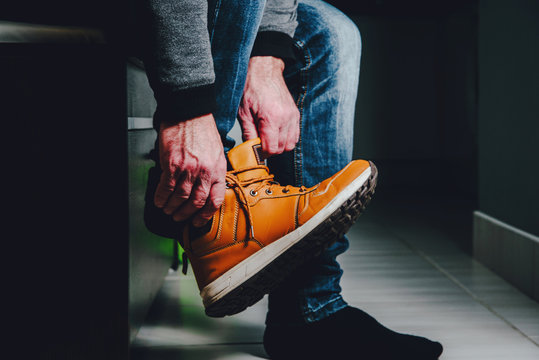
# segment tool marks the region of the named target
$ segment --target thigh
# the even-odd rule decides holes
[[[271,159],[270,164],[285,182],[310,186],[332,175],[344,167],[352,158],[355,108],[358,87],[361,46],[361,41],[358,29],[350,19],[337,9],[319,0],[302,0],[298,6],[298,27],[294,36],[297,58],[296,63],[286,69],[285,74],[290,89],[296,99],[301,115],[301,138],[295,150],[276,159]]]
[[[265,1],[254,1],[246,0],[232,1],[210,0],[208,8],[208,28],[211,44],[215,75],[215,87],[217,103],[217,108],[214,115],[226,151],[234,146],[234,140],[227,136],[234,124],[242,95],[251,51],[263,13]]]

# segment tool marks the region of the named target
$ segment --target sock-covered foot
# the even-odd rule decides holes
[[[273,359],[341,359],[384,360],[437,360],[443,350],[441,344],[422,337],[398,333],[386,328],[368,314],[356,308],[347,307],[325,319],[311,324],[269,324],[264,334],[264,346],[267,353]]]

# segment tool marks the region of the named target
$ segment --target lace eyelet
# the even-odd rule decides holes
[[[266,189],[265,191],[267,195],[272,195],[273,193],[273,191],[269,189]]]
[[[226,189],[230,189],[232,187],[230,183],[226,182],[228,183],[225,183],[225,187]]]
[[[286,189],[283,189],[282,192],[285,193],[289,193],[290,190]]]
[[[250,195],[253,196],[257,196],[258,193],[256,192],[258,191],[250,190]]]

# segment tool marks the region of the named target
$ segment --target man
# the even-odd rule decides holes
[[[243,169],[230,155],[234,140],[227,136],[237,118],[240,122],[244,139],[252,142],[254,148],[260,144],[260,154],[281,183],[294,185],[298,195],[343,169],[351,161],[354,112],[359,77],[360,39],[356,26],[342,13],[320,0],[284,0],[250,1],[148,0],[144,10],[148,27],[144,62],[158,105],[154,119],[158,137],[159,180],[152,199],[156,207],[177,222],[187,221],[199,229],[208,224],[217,229],[212,218],[225,202],[225,181],[238,188],[254,181],[238,176]],[[402,359],[437,359],[442,350],[441,345],[423,338],[391,332],[361,310],[349,307],[341,296],[339,282],[342,272],[335,258],[348,248],[348,240],[340,234],[328,248],[289,277],[270,293],[264,345],[271,358],[321,357],[354,353],[351,358]],[[233,203],[246,209],[247,238],[254,239],[256,231],[248,200],[243,198]],[[227,175],[226,153],[230,151],[229,160],[235,173]],[[249,169],[257,171],[264,166],[249,162]],[[267,179],[259,186],[275,186]],[[228,309],[218,308],[215,313],[225,314]],[[183,246],[192,250],[193,242]],[[237,195],[246,197],[239,189]]]

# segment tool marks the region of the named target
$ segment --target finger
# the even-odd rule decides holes
[[[220,181],[213,184],[208,198],[204,206],[195,216],[193,220],[193,225],[200,227],[206,224],[220,207],[224,201],[225,191],[225,186],[224,182]]]
[[[258,132],[256,127],[254,118],[250,110],[246,105],[242,104],[238,111],[238,117],[240,125],[242,129],[242,136],[244,141],[252,139],[258,137]]]
[[[183,203],[189,199],[190,197],[193,185],[193,179],[189,173],[185,173],[181,178],[176,181],[176,187],[174,192],[170,196],[166,204],[163,209],[164,212],[169,215],[176,211],[181,205]]]
[[[186,201],[174,212],[173,216],[173,220],[178,221],[182,221],[190,217],[195,213],[199,211],[205,204],[208,198],[209,194],[210,186],[205,184],[198,180],[192,191],[190,198]]]
[[[261,140],[262,152],[266,158],[270,156],[275,155],[279,153],[279,138],[278,140],[279,135],[278,131],[271,128],[267,126],[261,126],[260,131],[259,130]]]
[[[154,204],[159,208],[164,207],[170,196],[173,192],[175,188],[176,184],[176,177],[171,174],[171,173],[167,171],[163,171],[160,178],[154,197]]]
[[[296,136],[295,131],[293,126],[290,126],[288,130],[286,141],[284,145],[284,151],[290,151],[294,149],[296,142],[295,143]]]
[[[281,153],[287,151],[288,145],[288,139],[290,136],[290,132],[294,130],[292,130],[293,125],[292,122],[287,122],[281,129],[280,133],[279,134],[279,150]]]
[[[288,132],[287,140],[285,146],[285,151],[290,151],[294,149],[296,145],[299,140],[300,131],[299,126],[299,121],[294,121],[297,119],[294,119],[289,127]],[[298,116],[299,118],[299,113]]]

